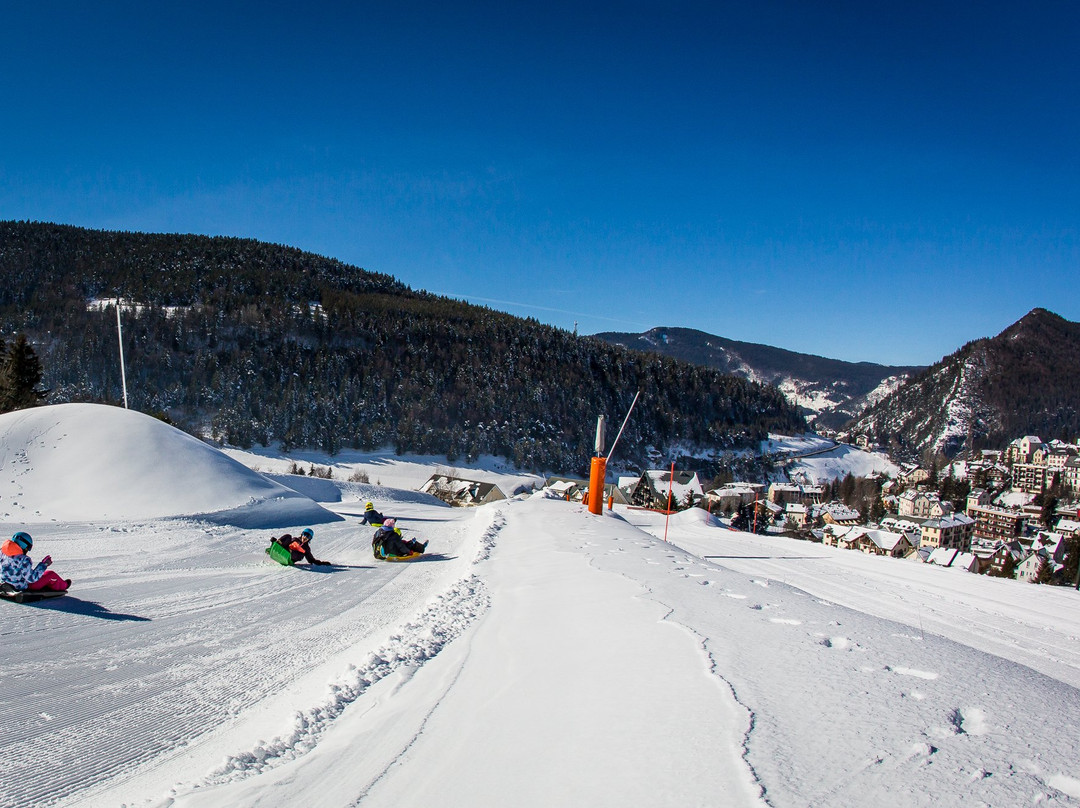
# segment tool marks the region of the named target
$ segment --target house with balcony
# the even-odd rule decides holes
[[[920,546],[933,547],[945,547],[965,551],[970,549],[974,532],[975,520],[966,514],[960,513],[928,519],[921,524]]]
[[[995,543],[1012,541],[1021,535],[1025,521],[1023,513],[1017,510],[993,506],[977,506],[968,508],[968,513],[975,521],[973,534],[974,538],[983,542]]]

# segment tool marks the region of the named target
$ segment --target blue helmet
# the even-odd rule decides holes
[[[33,545],[33,538],[27,533],[21,531],[14,534],[12,538],[12,541],[21,547],[24,552],[29,552]]]
[[[310,528],[305,528],[301,533],[301,538],[305,538],[309,540],[313,539],[313,530]]]

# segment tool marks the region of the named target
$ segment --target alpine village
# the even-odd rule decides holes
[[[65,402],[118,403],[122,388],[131,405],[217,445],[314,447],[324,452],[393,446],[396,452],[446,456],[448,472],[431,478],[424,490],[458,506],[519,494],[472,481],[452,465],[487,453],[547,477],[547,485],[569,500],[587,499],[597,415],[622,426],[603,499],[667,511],[701,508],[735,530],[782,535],[882,557],[882,563],[924,563],[1034,583],[1080,587],[1080,325],[1037,308],[996,337],[976,339],[928,369],[843,362],[676,328],[585,336],[411,289],[391,278],[291,248],[240,239],[95,231],[43,223],[0,222],[0,351],[0,411]],[[118,324],[128,365],[126,380],[116,355]]]

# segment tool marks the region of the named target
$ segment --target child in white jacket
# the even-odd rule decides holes
[[[33,547],[33,538],[25,532],[17,532],[11,539],[4,542],[0,549],[0,581],[8,584],[18,591],[33,591],[46,589],[57,591],[66,591],[71,583],[70,579],[63,579],[56,573],[48,569],[52,562],[51,556],[47,555],[35,566],[26,553]]]

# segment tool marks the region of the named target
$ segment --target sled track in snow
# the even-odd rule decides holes
[[[351,666],[339,680],[330,684],[328,697],[323,703],[295,715],[293,731],[248,751],[231,756],[196,787],[219,785],[244,779],[299,757],[313,749],[321,737],[346,708],[382,679],[403,668],[417,668],[432,659],[451,642],[462,634],[491,605],[487,587],[477,575],[473,574],[459,581],[446,592],[436,598],[415,621],[409,623],[384,646],[371,654],[362,666]],[[505,524],[505,516],[496,510],[490,524],[481,535],[474,564],[489,558],[499,533]]]

